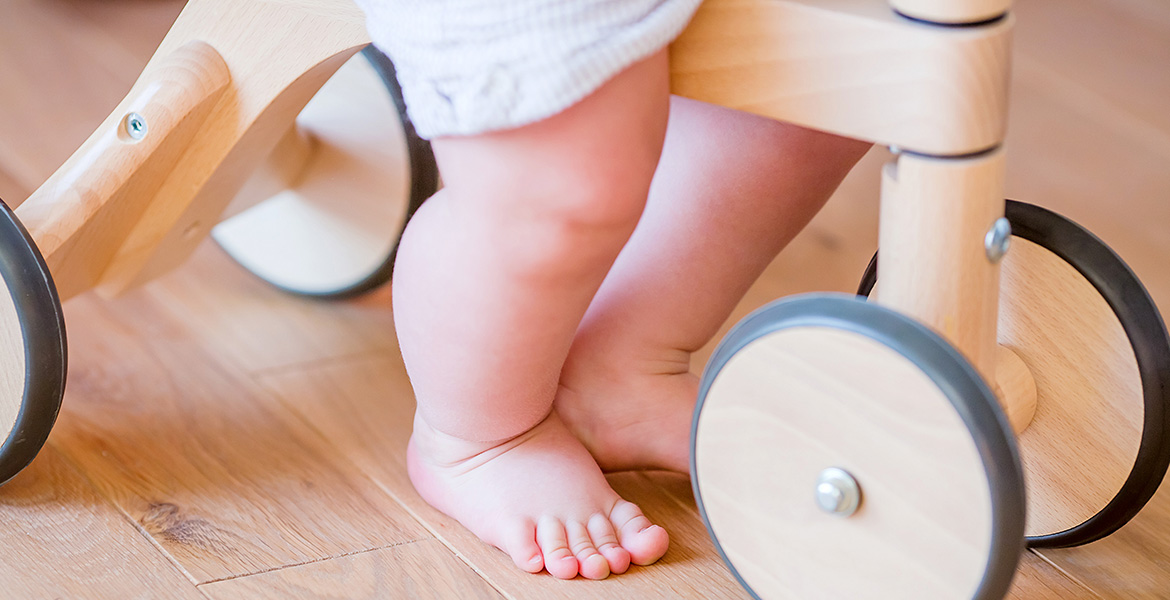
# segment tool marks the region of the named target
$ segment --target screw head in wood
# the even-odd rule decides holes
[[[123,128],[127,136],[134,140],[142,140],[146,135],[148,130],[146,120],[139,114],[135,112],[131,112],[126,115],[123,121]]]
[[[1010,246],[1011,236],[1011,226],[1009,221],[1005,218],[1001,217],[995,221],[993,225],[986,234],[984,242],[987,258],[993,263],[997,263],[1007,252]]]
[[[842,469],[834,467],[823,469],[818,479],[816,489],[816,500],[819,507],[827,513],[847,517],[855,513],[859,507],[861,499],[861,491],[857,482],[849,473]]]

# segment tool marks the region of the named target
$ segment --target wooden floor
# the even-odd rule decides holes
[[[289,297],[259,284],[208,243],[182,269],[116,302],[83,295],[67,304],[71,367],[64,409],[47,447],[27,470],[0,491],[0,596],[7,598],[534,598],[743,598],[705,536],[685,477],[656,473],[616,475],[612,484],[670,530],[674,545],[660,564],[598,583],[521,574],[507,559],[422,503],[407,481],[403,459],[413,400],[396,346],[387,289],[351,302],[325,303]],[[1017,0],[1017,56],[1009,155],[1009,195],[1056,209],[1089,227],[1113,245],[1141,276],[1165,313],[1170,312],[1170,4],[1163,0]],[[121,98],[183,4],[181,0],[3,0],[0,4],[0,197],[16,206],[68,156]],[[1170,598],[1170,490],[1165,485],[1145,512],[1118,534],[1088,547],[1026,555],[1012,596],[1018,598]],[[876,243],[877,169],[887,157],[878,149],[863,162],[812,226],[774,263],[732,318],[781,295],[814,290],[852,291]]]

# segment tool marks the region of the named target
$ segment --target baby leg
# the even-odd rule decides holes
[[[641,214],[664,138],[669,100],[665,52],[633,65],[578,104],[547,120],[512,130],[469,137],[436,139],[433,144],[446,187],[419,210],[403,237],[396,265],[393,294],[397,333],[419,405],[407,457],[411,478],[421,497],[509,555],[522,568],[536,573],[543,568],[559,578],[600,577],[659,559],[667,548],[667,534],[611,490],[594,460],[551,410],[560,371],[581,317]]]
[[[564,369],[555,408],[604,469],[657,468],[688,471],[688,437],[699,378],[689,372],[690,355],[708,342],[768,263],[811,219],[870,145],[678,97],[673,98],[666,142],[644,215],[585,315]]]

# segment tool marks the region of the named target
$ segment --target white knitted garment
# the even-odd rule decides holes
[[[409,113],[419,135],[427,139],[449,135],[469,135],[517,127],[552,116],[584,98],[625,68],[668,45],[684,28],[702,0],[355,0],[367,14],[367,25],[374,44],[393,60]]]

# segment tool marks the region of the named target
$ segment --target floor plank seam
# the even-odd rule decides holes
[[[292,409],[276,394],[242,370],[236,371],[231,366],[221,363],[213,352],[196,339],[184,338],[177,343],[189,343],[193,345],[192,350],[206,357],[206,367],[215,370],[219,376],[247,382],[251,387],[250,392],[258,395],[263,395],[275,402],[275,405],[302,423],[328,445],[336,450],[336,446],[322,431],[309,422],[297,411]],[[114,506],[117,511],[142,535],[159,551],[196,587],[219,580],[201,581],[190,572],[114,498],[106,494],[102,490],[76,462],[59,445],[54,445],[65,461],[95,490],[98,495]],[[347,553],[325,557],[299,563],[282,565],[267,569],[235,575],[221,579],[228,580],[321,561],[428,539],[424,537],[377,547],[362,549]],[[384,491],[386,489],[343,454],[338,452],[339,457],[355,472],[374,482],[377,488]],[[97,303],[96,309],[110,318],[108,322],[117,323],[107,303]],[[397,498],[391,495],[393,501],[402,504]],[[171,373],[164,373],[168,378]],[[147,339],[146,344],[152,343]]]
[[[354,556],[429,540],[434,538],[426,537],[411,540],[398,542],[385,545],[361,549],[325,557],[321,557],[310,560],[282,565],[247,573],[242,573],[197,583],[195,587],[201,587],[210,584],[223,582],[295,568],[314,564],[336,559]]]
[[[1098,599],[1106,600],[1106,597],[1102,595],[1075,576],[1047,557],[1038,550],[1034,549],[1029,549],[1026,551],[1031,553],[1060,573],[1082,589],[1088,592]]]
[[[281,365],[259,368],[246,371],[249,375],[258,380],[270,377],[276,377],[289,372],[301,372],[358,362],[365,360],[383,359],[388,358],[392,359],[399,354],[396,346],[394,349],[374,350],[344,354],[306,361],[299,361]]]
[[[376,487],[388,496],[396,503],[417,523],[433,537],[424,539],[436,539],[459,560],[466,565],[495,591],[508,600],[516,600],[516,598],[495,582],[482,570],[442,536],[439,530],[433,527],[407,503],[403,501],[390,485],[386,484],[376,475],[356,463],[345,458],[357,471],[373,482]],[[332,439],[314,423],[298,410],[286,404],[281,394],[270,394],[282,406],[324,440],[329,445],[337,449]],[[336,357],[329,360],[336,362],[343,360],[355,360],[374,356],[379,353],[364,353],[341,357]],[[259,386],[267,389],[258,377],[254,381]],[[346,456],[338,449],[339,456]],[[304,367],[301,369],[311,369],[311,367]]]
[[[505,599],[510,600],[517,600],[515,596],[510,593],[496,582],[445,538],[437,528],[432,527],[430,523],[415,511],[396,494],[389,486],[385,484],[377,477],[366,473],[377,485],[396,502],[427,531],[446,548]]]
[[[111,505],[116,512],[133,527],[136,532],[147,540],[164,558],[171,565],[197,589],[199,581],[169,552],[142,525],[112,497],[104,492],[102,488],[95,483],[86,471],[82,469],[64,449],[51,438],[48,443],[67,465],[74,470],[85,483],[94,491],[95,495]]]

